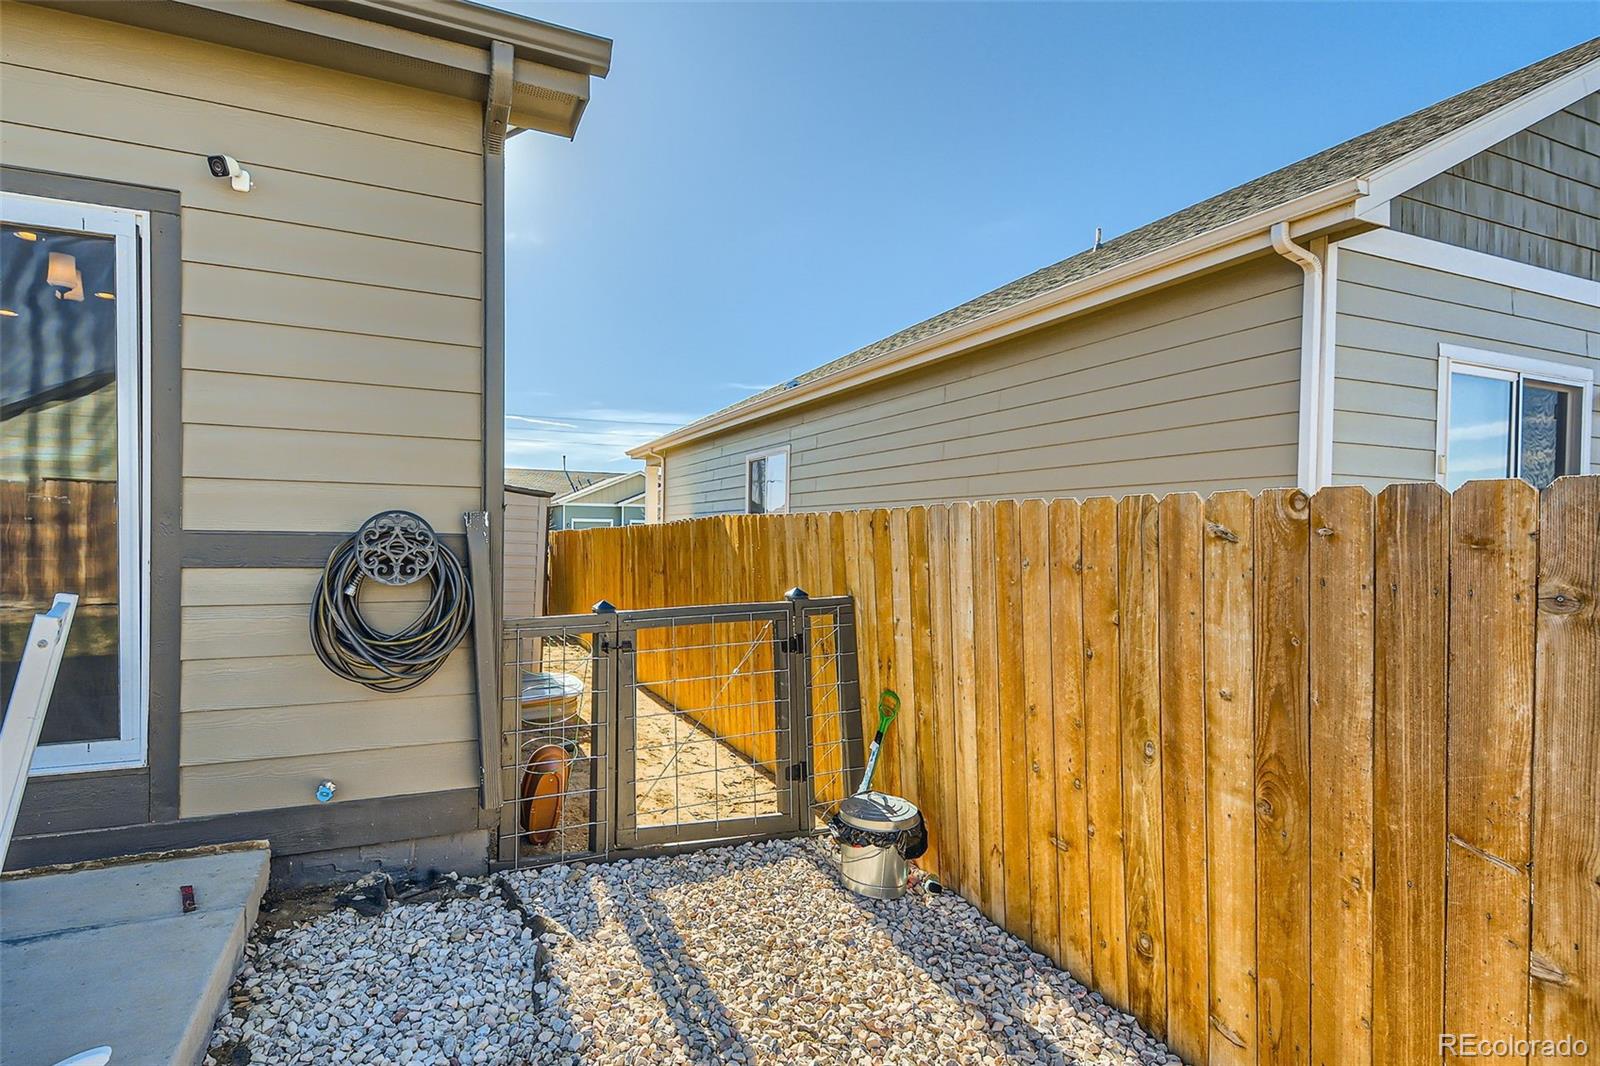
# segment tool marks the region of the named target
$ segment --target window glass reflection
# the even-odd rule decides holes
[[[0,693],[8,698],[32,615],[48,606],[56,592],[76,592],[81,599],[39,743],[115,739],[120,733],[116,253],[115,239],[7,223],[0,227],[0,556]]]
[[[1453,490],[1469,480],[1509,477],[1511,473],[1512,401],[1514,383],[1510,380],[1465,373],[1451,373],[1446,488]]]

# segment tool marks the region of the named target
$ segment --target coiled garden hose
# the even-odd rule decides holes
[[[403,692],[422,684],[441,667],[469,631],[473,614],[473,591],[462,564],[448,548],[438,543],[431,527],[421,518],[408,512],[388,512],[375,516],[329,554],[310,612],[310,637],[319,660],[336,675],[380,692]],[[392,585],[406,585],[426,578],[431,584],[431,597],[419,616],[398,631],[387,632],[369,623],[360,610],[360,590],[366,579]]]

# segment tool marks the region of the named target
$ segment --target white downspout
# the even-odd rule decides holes
[[[665,456],[654,451],[647,450],[643,453],[648,465],[648,459],[656,459],[659,470],[656,489],[655,521],[659,524],[665,522],[666,466]]]
[[[1320,440],[1327,427],[1322,426],[1322,347],[1324,302],[1323,263],[1316,255],[1290,238],[1286,222],[1273,224],[1270,233],[1272,245],[1279,254],[1300,266],[1304,273],[1301,352],[1297,483],[1304,492],[1313,493],[1323,482],[1325,476],[1320,459]]]

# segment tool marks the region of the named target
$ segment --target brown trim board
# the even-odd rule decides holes
[[[254,839],[269,840],[274,857],[453,834],[478,828],[479,811],[476,787],[442,792],[335,802],[326,805],[273,809],[103,829],[43,834],[13,839],[6,861],[6,870]]]
[[[317,532],[278,532],[186,531],[182,532],[182,565],[186,568],[323,568],[332,551],[356,530],[341,533]],[[466,556],[466,537],[464,533],[438,533],[439,541],[464,562]]]

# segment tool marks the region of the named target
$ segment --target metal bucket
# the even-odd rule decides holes
[[[905,894],[909,866],[900,846],[901,835],[920,826],[921,816],[915,805],[900,797],[877,792],[848,797],[841,805],[837,817],[843,829],[840,839],[840,867],[842,880],[853,892],[875,899],[893,899]]]

